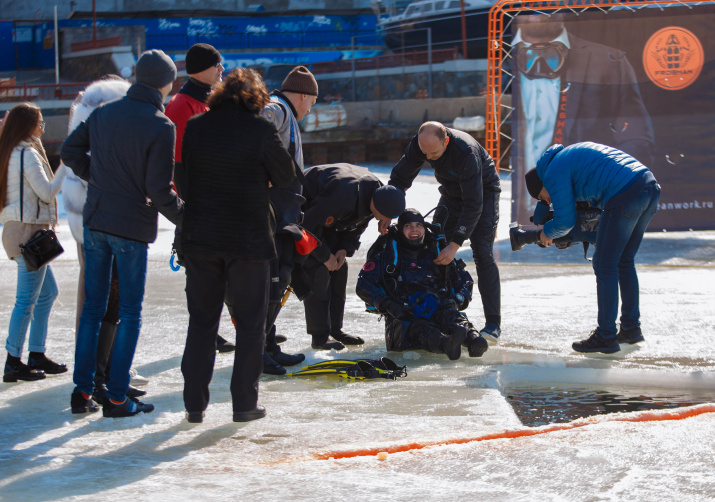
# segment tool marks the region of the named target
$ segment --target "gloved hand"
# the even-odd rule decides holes
[[[385,312],[397,319],[402,320],[407,320],[412,318],[412,313],[408,307],[401,302],[394,300],[385,298],[387,299],[382,300],[378,306],[378,310],[381,312]]]

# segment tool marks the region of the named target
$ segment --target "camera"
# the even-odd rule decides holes
[[[589,244],[595,244],[597,230],[600,218],[601,210],[593,207],[585,202],[576,202],[577,222],[569,233],[554,240],[554,245],[559,249],[566,249],[579,242],[584,242],[586,247]],[[510,240],[512,251],[522,250],[528,244],[538,244],[541,248],[540,238],[541,230],[524,230],[518,223],[514,222],[510,224]],[[543,201],[539,201],[530,220],[537,225],[543,225],[553,218],[553,210],[550,205]]]

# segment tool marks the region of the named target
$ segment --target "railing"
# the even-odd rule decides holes
[[[87,86],[88,82],[83,83],[43,84],[38,84],[30,85],[26,84],[18,85],[0,85],[0,102],[16,102],[46,100],[66,99],[71,100],[75,99],[79,92]]]
[[[355,70],[366,70],[395,67],[422,65],[429,63],[429,51],[415,51],[410,53],[403,53],[378,56],[367,58],[357,58],[353,60],[348,60],[313,63],[311,65],[311,71],[315,74],[319,74],[332,73],[344,71],[352,71],[354,61]],[[431,52],[431,60],[432,64],[459,59],[459,52],[456,47],[451,49],[437,50]]]
[[[266,32],[254,33],[250,32],[228,33],[163,34],[159,35],[146,34],[146,49],[161,49],[167,51],[179,51],[188,50],[194,43],[208,43],[219,49],[267,49],[345,47],[350,46],[352,37],[359,36],[363,40],[367,39],[362,45],[373,46],[381,45],[378,34],[373,31],[362,30],[354,31],[313,31],[291,32]]]

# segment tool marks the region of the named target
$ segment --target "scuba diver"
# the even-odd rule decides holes
[[[462,260],[454,260],[448,265],[435,265],[435,260],[445,245],[445,239],[439,224],[428,224],[417,209],[407,209],[399,216],[397,225],[390,228],[387,234],[379,237],[368,252],[367,261],[359,275],[356,288],[357,295],[366,302],[369,310],[385,315],[385,337],[387,351],[404,351],[412,349],[422,349],[436,353],[444,353],[452,360],[460,359],[462,346],[467,347],[470,357],[480,357],[488,348],[488,344],[462,311],[466,308],[471,300],[473,281]]]

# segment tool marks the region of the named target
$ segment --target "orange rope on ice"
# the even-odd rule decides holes
[[[538,435],[553,432],[573,429],[599,423],[614,421],[627,422],[638,422],[678,420],[715,412],[715,404],[708,403],[693,406],[667,410],[647,411],[594,416],[580,419],[567,423],[550,425],[534,428],[514,429],[491,433],[471,438],[458,438],[435,442],[414,442],[406,444],[356,450],[331,452],[313,455],[317,460],[342,459],[376,455],[383,452],[390,453],[397,453],[437,446],[460,444],[498,439],[508,439]]]

